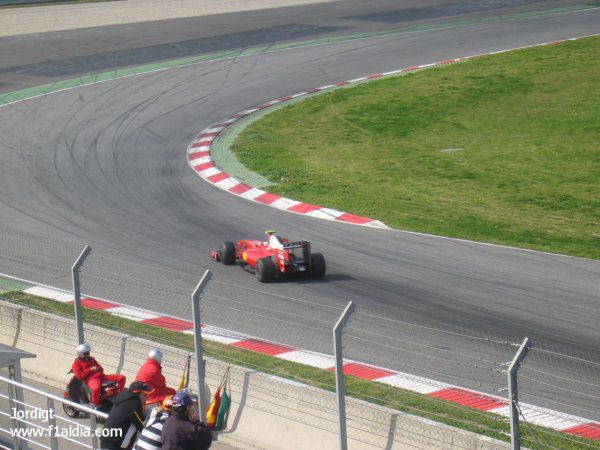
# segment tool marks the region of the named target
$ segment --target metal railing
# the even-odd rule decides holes
[[[0,427],[0,434],[6,435],[13,440],[14,449],[29,448],[29,445],[51,450],[69,448],[87,448],[95,450],[99,448],[99,438],[104,430],[98,426],[98,419],[106,419],[108,415],[85,406],[11,379],[0,376],[0,382],[7,384],[7,394],[0,393],[0,398],[8,399],[8,411],[0,410],[0,416],[9,418],[11,426],[9,430]],[[69,406],[81,412],[89,415],[90,426],[57,413],[56,404]],[[27,392],[27,399],[23,401],[18,400],[17,394],[19,390]],[[32,396],[41,397],[41,402],[33,402]]]

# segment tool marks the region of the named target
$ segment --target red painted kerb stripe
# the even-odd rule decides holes
[[[191,148],[196,148],[206,146],[208,147],[209,146],[212,144],[212,140],[208,141],[204,140],[202,141],[198,141],[194,142],[191,146]]]
[[[211,161],[195,166],[194,165],[194,169],[199,172],[210,168],[215,167],[215,166],[214,162]]]
[[[563,430],[563,432],[598,441],[600,441],[600,423],[587,423]]]
[[[376,368],[362,364],[358,363],[348,363],[343,365],[343,371],[344,375],[350,375],[361,379],[370,380],[374,380],[395,374],[395,372],[383,369]],[[335,367],[327,369],[330,371],[334,371]]]
[[[120,305],[113,303],[101,300],[90,298],[82,298],[81,301],[82,306],[89,309],[100,310],[112,309],[120,306]],[[74,300],[67,303],[73,304]]]
[[[233,346],[241,348],[258,353],[264,354],[272,356],[277,355],[295,350],[293,348],[257,340],[251,339],[230,344]]]
[[[487,411],[493,409],[506,405],[506,403],[491,397],[457,388],[449,388],[433,392],[427,395],[437,398],[473,408]]]
[[[363,217],[348,213],[345,213],[337,218],[336,220],[341,221],[348,222],[356,224],[363,224],[374,221],[372,219],[364,217]]]
[[[218,183],[218,182],[230,177],[231,176],[227,173],[225,172],[221,172],[210,176],[206,178],[207,180],[213,183]]]
[[[254,188],[246,184],[242,183],[239,184],[229,189],[230,192],[237,194],[242,194],[247,191]]]
[[[147,319],[140,322],[146,324],[147,324],[175,331],[185,331],[193,328],[193,323],[188,321],[181,320],[168,317],[156,317],[158,318]]]
[[[265,193],[254,199],[258,202],[265,204],[270,204],[277,200],[281,198],[280,196],[273,194],[269,193]]]
[[[287,209],[288,211],[300,213],[305,214],[312,211],[321,209],[321,207],[305,203],[300,203],[298,204],[293,206]]]

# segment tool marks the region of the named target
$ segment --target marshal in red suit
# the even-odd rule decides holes
[[[91,391],[90,402],[96,407],[100,405],[101,399],[101,392],[102,382],[109,381],[117,381],[119,391],[123,390],[126,380],[125,376],[116,374],[112,375],[108,375],[104,374],[104,370],[100,364],[96,361],[94,357],[90,356],[91,346],[84,342],[77,347],[77,357],[74,361],[71,369],[74,374],[80,381],[85,382]]]
[[[148,359],[140,367],[135,378],[135,381],[142,381],[154,390],[148,394],[147,404],[148,403],[162,402],[164,398],[170,395],[174,395],[176,392],[175,390],[166,386],[166,380],[162,373],[162,368],[161,364],[163,353],[157,349],[151,349],[148,355]]]

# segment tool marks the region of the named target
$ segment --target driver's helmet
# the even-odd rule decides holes
[[[90,345],[86,343],[81,343],[77,348],[77,355],[79,358],[83,358],[85,356],[89,356],[89,354],[91,351],[91,347]],[[88,353],[88,355],[85,355],[85,353]]]
[[[282,240],[276,235],[274,230],[268,230],[264,233],[267,235],[267,242],[270,248],[277,249],[283,248],[282,244]]]

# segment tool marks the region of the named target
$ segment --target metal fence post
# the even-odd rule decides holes
[[[343,373],[342,337],[342,332],[355,308],[354,302],[350,301],[335,325],[333,329],[333,333],[335,364],[336,388],[338,407],[339,437],[339,446],[340,450],[347,450],[346,416],[345,411],[345,393]]]
[[[20,427],[20,423],[18,419],[16,414],[20,407],[18,403],[14,402],[15,392],[14,393],[15,386],[8,384],[7,385],[8,408],[10,413],[10,417],[11,429],[16,431]],[[21,450],[21,441],[18,434],[14,434],[13,439],[13,448],[16,450]]]
[[[18,418],[18,412],[23,409],[24,398],[22,389],[21,389],[14,385],[7,383],[8,393],[8,403],[10,415],[11,429],[16,430],[19,428],[26,428],[27,424],[21,424],[21,422]],[[20,362],[18,361],[13,365],[8,365],[8,379],[21,382],[21,377]],[[14,450],[27,449],[26,441],[22,441],[18,434],[13,437]]]
[[[48,418],[49,423],[50,439],[50,446],[52,450],[56,450],[59,449],[57,435],[58,429],[57,431],[57,426],[55,412],[56,412],[53,399],[48,397],[47,400],[47,409],[49,413]]]
[[[193,313],[194,331],[194,338],[197,370],[198,392],[200,404],[200,415],[202,423],[206,421],[206,415],[207,401],[204,387],[205,383],[205,367],[203,357],[201,333],[200,302],[200,297],[211,276],[211,272],[207,269],[191,296]]]
[[[90,246],[86,245],[82,252],[72,267],[72,277],[74,297],[75,315],[77,326],[78,344],[81,344],[85,342],[84,338],[83,321],[81,303],[80,281],[79,276],[80,269],[86,258],[92,250]]]
[[[98,430],[97,423],[97,416],[94,414],[90,414],[90,423],[92,432],[91,435],[92,448],[93,450],[97,450],[99,448],[98,441],[98,437],[96,433],[97,428]]]
[[[508,369],[508,386],[509,394],[511,433],[511,446],[513,450],[520,450],[519,412],[517,408],[518,402],[517,372],[531,345],[529,338],[525,338],[514,357]]]

